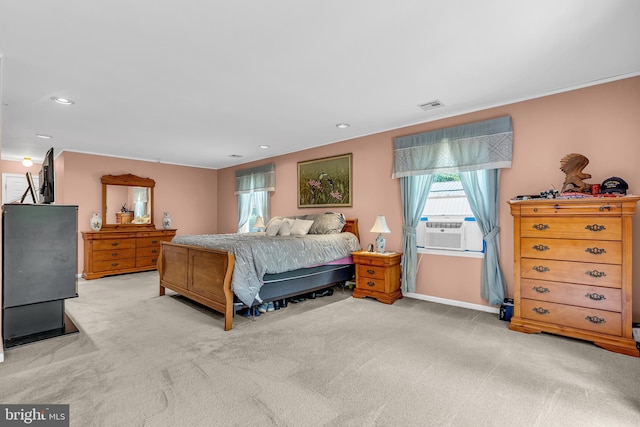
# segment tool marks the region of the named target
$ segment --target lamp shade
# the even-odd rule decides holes
[[[254,224],[254,228],[265,228],[265,225],[261,216],[257,216]]]
[[[386,221],[385,216],[381,215],[379,215],[376,219],[374,224],[370,232],[379,233],[391,233],[391,232],[386,223]]]
[[[33,162],[30,157],[24,157],[22,162],[23,166],[27,167],[31,167],[33,164]]]

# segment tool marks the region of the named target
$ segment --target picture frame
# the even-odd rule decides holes
[[[298,208],[333,207],[351,207],[353,195],[352,188],[352,153],[322,158],[297,163],[297,182]]]
[[[35,185],[31,172],[26,172],[25,174],[27,181],[28,186],[21,199],[19,203],[25,203],[25,200],[29,194],[33,200],[33,204],[39,204],[38,190]]]

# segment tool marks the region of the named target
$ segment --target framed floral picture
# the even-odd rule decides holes
[[[352,207],[352,153],[302,162],[298,162],[298,208],[319,207]]]

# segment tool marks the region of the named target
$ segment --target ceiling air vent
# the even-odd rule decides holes
[[[425,111],[428,111],[437,108],[443,107],[444,105],[441,101],[437,100],[433,100],[435,101],[426,102],[428,103],[419,104],[418,107]]]

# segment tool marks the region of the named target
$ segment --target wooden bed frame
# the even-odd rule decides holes
[[[231,289],[231,281],[234,264],[234,255],[230,252],[163,241],[161,248],[161,254],[158,261],[158,268],[160,280],[159,296],[163,296],[167,288],[223,314],[225,319],[224,326],[225,331],[232,329],[232,323],[236,308],[239,304],[234,304],[234,295]],[[298,288],[295,294],[287,293],[270,299],[272,300],[280,299],[317,290],[330,285],[335,282],[321,283],[310,283],[308,287]],[[359,241],[358,218],[347,218],[343,231],[354,233]],[[238,306],[245,307],[242,303]]]

